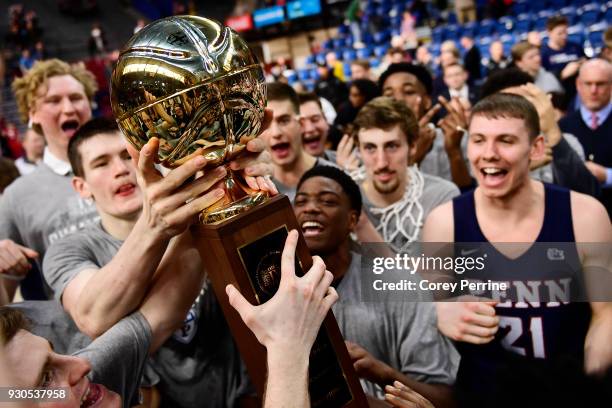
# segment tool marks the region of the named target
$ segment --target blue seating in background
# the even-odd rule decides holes
[[[352,49],[347,49],[343,52],[342,57],[342,59],[345,61],[353,61],[357,58],[356,53],[356,51]]]
[[[377,57],[382,58],[386,53],[390,46],[385,44],[386,45],[380,45],[375,47],[374,50],[374,55]]]
[[[359,59],[365,59],[371,56],[372,54],[372,50],[370,47],[366,47],[361,49],[356,50],[356,57]]]

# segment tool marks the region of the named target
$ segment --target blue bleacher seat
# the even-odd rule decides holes
[[[493,20],[489,19],[485,19],[484,21],[483,19],[477,29],[477,36],[480,37],[489,36],[493,34],[494,28],[496,24],[497,23]]]
[[[343,58],[341,58],[345,61],[352,61],[356,59],[356,51],[352,49],[346,49],[343,53]]]
[[[444,38],[446,40],[457,40],[460,36],[461,35],[460,30],[458,25],[454,24],[448,24],[445,31]]]
[[[322,64],[326,63],[325,58],[325,52],[320,52],[322,53],[317,54],[315,58],[317,64]]]
[[[311,80],[303,81],[303,84],[307,90],[311,92],[314,91],[315,81],[316,80],[309,79]]]
[[[531,18],[526,18],[518,20],[517,20],[514,25],[513,31],[519,33],[526,32],[530,31],[532,26],[532,22]]]
[[[286,70],[285,74],[289,84],[292,84],[298,81],[298,75],[292,70],[291,69],[288,73]]]
[[[564,7],[567,3],[567,1],[565,0],[549,0],[548,5],[549,8],[556,10],[558,10]]]
[[[337,51],[338,50],[345,47],[345,40],[342,38],[334,38],[333,41],[333,49]]]
[[[559,13],[567,18],[570,24],[571,25],[575,24],[578,22],[577,11],[576,7],[572,5],[561,8],[559,11]]]
[[[370,47],[366,47],[361,49],[356,50],[356,57],[359,59],[365,59],[372,55],[372,50]]]
[[[301,82],[310,79],[310,70],[308,69],[301,69],[299,70],[298,71],[298,77]]]
[[[568,27],[568,41],[571,42],[582,45],[585,39],[584,37],[585,33],[585,27],[580,24],[572,26]]]
[[[516,2],[515,0],[512,6],[512,10],[515,15],[524,14],[522,13],[527,13],[529,10],[528,2],[525,0],[517,0]]]
[[[343,24],[338,27],[338,33],[341,35],[349,34],[350,33],[350,29],[349,26]]]
[[[374,48],[374,55],[377,57],[382,58],[386,53],[389,48],[389,45],[379,45]]]
[[[316,80],[320,78],[319,72],[317,68],[314,68],[310,70],[310,77],[312,80]]]
[[[580,23],[586,26],[589,26],[597,22],[599,18],[600,14],[600,11],[598,7],[597,9],[593,9],[583,10],[579,15],[579,17]]]
[[[381,62],[381,59],[377,58],[372,58],[368,61],[370,61],[370,66],[375,69],[379,67]]]
[[[538,12],[546,9],[546,2],[541,0],[533,0],[528,2],[528,7],[530,12],[532,13],[536,13]]]
[[[609,23],[612,24],[612,7],[611,7],[607,9],[604,15],[604,20]]]
[[[432,41],[435,42],[439,42],[443,41],[444,35],[444,31],[445,31],[443,27],[435,27],[432,31]]]

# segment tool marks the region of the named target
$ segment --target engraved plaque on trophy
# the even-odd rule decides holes
[[[111,103],[120,128],[130,143],[139,149],[153,136],[160,140],[158,162],[167,167],[176,167],[198,154],[208,159],[208,168],[225,165],[244,151],[246,144],[260,133],[266,100],[261,67],[247,45],[235,32],[213,20],[191,16],[177,16],[155,21],[135,34],[121,53],[111,80]],[[226,195],[220,202],[202,212],[199,225],[193,227],[197,245],[224,314],[259,395],[263,395],[267,368],[266,351],[229,303],[225,291],[226,284],[234,284],[248,301],[254,304],[264,303],[274,295],[280,282],[280,256],[289,230],[299,228],[289,200],[284,196],[269,198],[267,193],[250,189],[240,175],[229,169],[224,184]],[[311,352],[309,374],[311,403],[313,407],[366,407],[367,403],[335,319],[330,311],[323,324]],[[296,273],[303,274],[313,263],[304,239],[300,234],[296,255]]]

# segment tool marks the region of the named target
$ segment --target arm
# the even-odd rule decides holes
[[[347,347],[356,372],[359,377],[375,383],[383,389],[397,381],[401,382],[431,401],[438,407],[446,407],[453,406],[452,399],[452,391],[450,386],[442,384],[430,384],[417,381],[404,374],[383,362],[373,357],[367,350],[356,344],[346,341]]]
[[[493,339],[499,327],[499,318],[496,314],[494,306],[497,302],[485,300],[478,300],[466,297],[463,301],[459,298],[436,302],[437,326],[439,331],[450,339],[475,344],[486,344]],[[434,209],[427,218],[423,230],[423,242],[454,242],[453,204],[452,200]]]
[[[584,276],[589,297],[591,301],[592,318],[585,341],[585,369],[588,374],[603,374],[612,364],[612,344],[609,339],[612,332],[612,302],[607,301],[610,297],[612,262],[612,255],[610,249],[610,243],[612,243],[612,228],[609,217],[604,207],[597,201],[591,197],[572,192],[571,197],[572,216],[574,225],[574,232],[582,262]]]
[[[572,149],[564,138],[554,115],[554,109],[548,96],[533,84],[528,84],[522,86],[513,92],[528,99],[536,107],[540,121],[541,132],[545,135],[547,147],[552,148],[552,160],[553,176],[556,183],[557,184],[570,189],[595,196],[599,195],[599,186],[597,181],[591,174],[576,152]]]
[[[70,313],[80,330],[92,337],[96,337],[105,331],[120,319],[134,310],[140,305],[150,283],[151,279],[164,255],[167,260],[179,257],[182,250],[183,235],[169,246],[170,238],[182,234],[200,211],[217,201],[224,192],[219,189],[208,191],[214,184],[224,176],[225,168],[220,168],[186,185],[182,184],[206,164],[202,157],[194,159],[171,171],[166,177],[162,177],[153,166],[153,157],[156,157],[157,139],[151,139],[138,155],[132,150],[132,156],[138,168],[138,181],[143,191],[144,200],[142,213],[135,226],[111,262],[99,269],[84,270],[68,283],[62,295],[63,306]],[[171,262],[164,262],[161,269],[176,269],[177,265]],[[186,203],[192,196],[197,198]]]
[[[152,333],[152,338],[149,352],[154,353],[174,331],[180,328],[190,307],[201,290],[205,276],[204,268],[197,250],[194,245],[190,231],[186,231],[176,245],[174,256],[166,267],[162,267],[155,275],[139,310],[150,324]]]
[[[319,257],[313,257],[313,266],[301,279],[294,274],[295,250],[298,238],[297,231],[292,230],[287,238],[281,259],[281,281],[277,293],[267,302],[258,306],[251,305],[232,284],[226,288],[230,303],[238,312],[244,322],[253,332],[261,344],[266,347],[269,373],[263,407],[270,408],[282,407],[303,408],[310,407],[307,383],[309,354],[323,320],[338,297],[337,293],[330,285],[334,276],[325,269],[325,265]]]
[[[461,104],[458,99],[454,98],[450,102],[441,96],[438,99],[440,103],[447,111],[447,115],[437,123],[444,133],[444,146],[449,160],[452,180],[460,189],[468,188],[473,186],[474,182],[469,172],[464,159],[461,143],[468,127],[467,116]]]

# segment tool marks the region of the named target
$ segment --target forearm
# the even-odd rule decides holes
[[[141,312],[150,324],[153,334],[153,340],[151,345],[150,352],[154,352],[175,330],[181,326],[190,307],[200,292],[205,278],[205,274],[198,250],[194,247],[190,231],[185,231],[174,244],[172,257],[167,255],[155,274],[145,298],[140,307]]]
[[[90,277],[80,293],[74,307],[67,308],[80,329],[91,337],[97,337],[125,316],[137,309],[144,297],[157,267],[164,254],[168,245],[168,241],[155,236],[137,223],[132,234],[128,237],[112,260],[102,268],[98,270]]]
[[[446,150],[447,155],[449,160],[452,180],[460,189],[464,189],[473,186],[473,180],[465,163],[464,158],[459,146],[459,148],[455,149],[450,149]]]
[[[268,351],[268,375],[266,389],[264,399],[264,408],[306,408],[310,407],[309,393],[308,388],[308,365],[309,361],[308,356],[299,357],[292,350],[285,353],[270,348]]]
[[[607,369],[612,366],[612,345],[610,341],[610,337],[612,333],[612,303],[606,302],[591,302],[593,314],[585,342],[585,367],[588,374],[600,374],[606,372]]]

